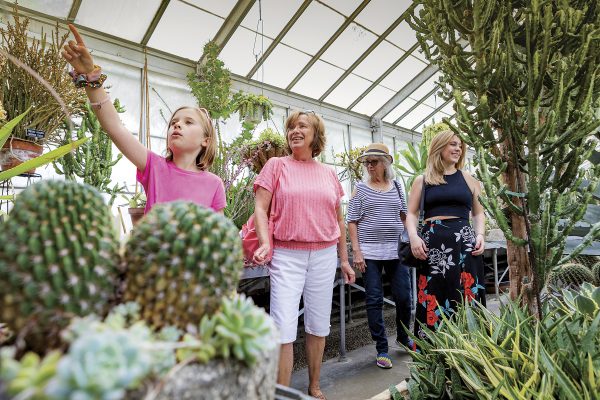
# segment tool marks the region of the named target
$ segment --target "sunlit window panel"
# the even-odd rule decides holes
[[[407,50],[414,45],[417,41],[416,37],[415,32],[405,20],[404,20],[388,35],[386,39],[402,49]]]
[[[436,108],[438,107],[446,101],[441,95],[441,89],[438,89],[430,96],[424,101],[424,104],[426,104],[432,107]]]
[[[261,31],[261,27],[266,36],[273,38],[277,36],[302,4],[302,0],[262,0],[261,12],[259,15],[259,1],[256,1],[254,5],[243,20],[241,25],[252,30],[256,30]],[[259,17],[262,13],[262,24],[259,24]]]
[[[284,37],[282,42],[314,56],[318,51],[335,32],[344,21],[344,17],[327,7],[317,2],[312,2]]]
[[[365,96],[352,110],[359,113],[367,115],[372,115],[380,108],[390,99],[397,93],[380,85],[378,85]]]
[[[388,135],[384,135],[383,138],[383,143],[388,146],[389,150],[392,155],[395,153],[394,143],[394,139],[393,137]]]
[[[279,44],[274,50],[262,66],[254,75],[253,79],[279,87],[286,87],[298,73],[310,60],[309,56],[297,50],[291,48],[285,45]]]
[[[222,24],[223,19],[181,2],[177,1],[171,1],[156,28],[148,44],[149,47],[155,48],[175,55],[193,60],[198,60],[202,54],[204,44],[213,38]]]
[[[318,60],[305,74],[292,89],[292,91],[314,98],[320,98],[327,89],[329,87],[343,74],[344,70],[322,61]]]
[[[383,85],[393,90],[398,91],[400,90],[408,83],[421,71],[427,66],[425,63],[414,57],[408,56],[405,60],[392,71],[381,83]]]
[[[184,0],[187,2],[205,10],[215,14],[221,17],[226,18],[229,14],[235,5],[238,0],[221,0],[217,1],[213,0]]]
[[[350,133],[352,148],[363,147],[373,142],[373,136],[371,130],[361,127],[356,126],[352,125]]]
[[[135,42],[139,43],[144,36],[161,2],[160,0],[131,0],[127,1],[117,0],[104,0],[100,8],[97,0],[83,0],[79,9],[75,22],[86,27]],[[135,18],[131,17],[135,14]]]
[[[354,73],[370,80],[374,81],[377,79],[402,56],[403,51],[392,45],[387,42],[383,41],[359,64],[353,72]]]
[[[413,2],[410,0],[372,0],[356,18],[357,22],[379,35],[383,33],[410,5]]]
[[[264,50],[271,44],[272,40],[246,28],[239,27],[234,33],[223,50],[221,52],[219,57],[233,73],[244,76],[248,73],[255,64]]]
[[[46,14],[57,17],[62,18],[66,18],[70,11],[73,1],[74,0],[19,0],[17,4],[21,7],[26,8]],[[12,3],[11,1],[6,3]]]
[[[325,120],[326,144],[325,149],[322,154],[325,162],[332,163],[336,163],[335,155],[341,153],[349,149],[347,137],[348,131],[348,125],[335,121]]]
[[[352,22],[322,56],[322,59],[340,67],[345,69],[352,65],[376,39],[376,36]]]
[[[417,107],[409,114],[397,123],[398,125],[408,129],[412,129],[418,124],[425,118],[435,110],[431,107],[424,104],[422,104]],[[425,120],[425,124],[429,124],[429,122]]]
[[[393,123],[401,116],[409,110],[416,102],[410,98],[408,98],[403,101],[391,111],[388,115],[384,116],[383,121],[386,122]]]
[[[456,113],[453,107],[454,107],[454,101],[451,102],[441,109],[442,112],[450,116],[454,115]]]
[[[341,107],[346,108],[361,94],[371,85],[371,82],[365,79],[352,74],[350,74],[329,94],[325,100],[327,102]]]
[[[438,72],[430,78],[417,88],[410,96],[412,98],[418,101],[419,100],[429,93],[435,88],[440,87],[437,83],[440,76]],[[431,106],[435,105],[430,103],[434,100],[432,96],[425,101],[425,103]],[[442,103],[438,102],[438,105]]]
[[[345,16],[347,17],[352,14],[355,10],[362,2],[362,0],[321,0],[319,1],[328,5]]]

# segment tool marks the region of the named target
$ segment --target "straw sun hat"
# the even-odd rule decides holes
[[[366,157],[371,156],[384,156],[389,159],[390,162],[393,162],[393,157],[390,155],[388,147],[382,143],[373,143],[368,145],[366,149],[358,158],[358,162],[363,162]]]

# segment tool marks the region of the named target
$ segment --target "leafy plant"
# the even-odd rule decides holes
[[[358,157],[366,150],[366,145],[361,147],[357,147],[350,150],[335,154],[334,158],[337,165],[340,165],[343,169],[337,174],[340,181],[350,180],[352,182],[358,182],[362,180],[363,174],[363,165],[358,161]]]
[[[261,120],[268,121],[271,117],[273,104],[268,98],[263,95],[257,95],[241,91],[233,95],[232,104],[233,110],[239,113],[239,121],[246,121],[255,124],[259,123]]]
[[[411,188],[415,178],[424,173],[426,168],[428,155],[428,146],[423,140],[417,145],[408,142],[408,148],[400,151],[398,156],[397,154],[395,158],[394,168],[399,171],[404,181],[405,187],[409,189]],[[400,155],[405,159],[408,164],[408,168],[400,164],[399,159],[400,159],[399,155]]]
[[[33,400],[47,400],[48,396],[45,392],[46,387],[56,373],[58,363],[63,354],[59,351],[53,351],[49,353],[43,358],[32,352],[27,353],[18,362],[14,357],[15,353],[14,348],[8,347],[0,349],[0,378],[8,382],[7,389],[7,393],[14,398],[21,398]]]
[[[429,144],[430,146],[432,138],[438,133],[450,129],[446,123],[442,122],[437,122],[439,123],[434,123],[430,125],[424,126],[422,133],[422,141],[425,145],[426,149],[429,149]]]
[[[269,159],[273,157],[280,157],[285,155],[288,153],[286,137],[276,132],[272,128],[267,128],[261,132],[258,138],[247,143],[244,148],[243,154],[244,162],[251,163],[253,171],[258,174]]]

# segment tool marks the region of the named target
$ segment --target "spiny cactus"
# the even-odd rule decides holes
[[[124,297],[125,301],[134,301],[141,305],[141,317],[155,327],[170,325],[185,329],[189,323],[197,325],[205,314],[212,314],[218,306],[222,296],[235,292],[239,280],[243,258],[241,244],[237,229],[229,219],[192,203],[180,202],[155,205],[134,230],[126,245],[125,260],[127,265],[126,282]]]
[[[69,316],[93,313],[102,315],[107,312],[117,284],[119,269],[119,244],[111,213],[98,192],[91,187],[73,182],[57,181],[43,181],[29,187],[18,196],[8,219],[0,228],[0,319],[17,333],[26,327],[25,335],[40,333],[46,337],[43,349],[52,346],[58,330],[66,325]]]
[[[585,282],[593,282],[593,276],[591,271],[586,267],[580,264],[570,263],[558,267],[550,272],[547,283],[549,286],[558,287],[579,286]]]
[[[595,285],[600,287],[600,262],[595,264],[594,264],[591,269],[594,281],[593,282]]]

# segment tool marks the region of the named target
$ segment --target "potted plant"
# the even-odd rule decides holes
[[[128,201],[127,205],[128,207],[128,212],[130,216],[133,227],[139,222],[144,215],[146,203],[146,195],[141,189],[133,194],[130,198],[125,197]]]
[[[266,97],[262,95],[257,95],[241,91],[233,95],[233,109],[238,112],[240,121],[244,121],[248,123],[256,125],[261,121],[265,121],[269,120],[272,114],[272,102]]]
[[[287,154],[287,145],[286,138],[282,135],[270,128],[263,130],[257,139],[247,144],[244,150],[244,157],[251,165],[253,171],[258,174],[269,159],[273,157],[280,157]]]
[[[84,93],[76,89],[66,71],[66,63],[60,53],[69,34],[61,35],[57,25],[51,33],[51,41],[43,31],[40,39],[36,38],[29,40],[28,35],[29,19],[21,17],[15,4],[13,12],[13,22],[7,22],[6,28],[0,28],[1,41],[0,46],[0,63],[0,98],[8,119],[13,119],[27,110],[32,109],[14,128],[11,136],[0,150],[3,156],[2,170],[6,170],[43,153],[42,146],[49,144],[58,144],[58,129],[63,123],[66,116],[62,106],[55,97],[61,98],[69,113],[79,111],[84,103]],[[55,91],[54,95],[42,84],[38,78],[29,73],[23,73],[22,67],[7,59],[6,53],[18,60],[41,76]]]

